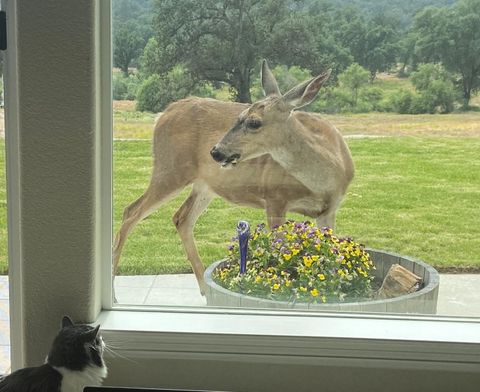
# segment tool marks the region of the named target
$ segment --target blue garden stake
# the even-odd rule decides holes
[[[237,227],[237,231],[239,240],[240,262],[240,274],[244,274],[246,271],[246,260],[247,256],[248,242],[250,234],[250,227],[248,222],[244,221],[239,221]]]

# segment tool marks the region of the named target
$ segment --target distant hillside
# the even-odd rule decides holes
[[[324,3],[326,3],[334,7],[345,7],[352,6],[357,8],[367,15],[372,16],[381,13],[395,16],[398,21],[399,19],[403,28],[407,28],[410,24],[417,12],[428,6],[440,7],[449,6],[457,2],[454,0],[307,0],[306,2],[313,6]]]
[[[402,12],[410,16],[414,16],[416,12],[428,6],[442,7],[450,5],[456,2],[456,0],[329,0],[332,4],[341,5],[353,5],[369,13],[386,12],[384,11]]]

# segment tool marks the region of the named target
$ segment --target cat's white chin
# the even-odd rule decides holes
[[[95,366],[88,366],[82,371],[71,370],[64,367],[54,367],[62,376],[61,392],[83,392],[84,386],[100,386],[104,378],[106,378],[108,371],[105,365],[101,367]]]

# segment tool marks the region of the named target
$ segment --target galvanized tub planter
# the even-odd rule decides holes
[[[388,271],[393,264],[398,264],[422,278],[423,282],[422,288],[416,292],[387,299],[375,299],[356,302],[345,302],[321,304],[277,301],[249,296],[227,290],[212,280],[212,272],[217,268],[222,266],[225,261],[219,261],[212,264],[206,270],[204,275],[206,286],[205,295],[209,306],[285,309],[307,310],[312,311],[343,311],[376,312],[410,313],[425,314],[436,314],[439,285],[439,274],[433,267],[419,260],[393,253],[379,250],[367,249],[376,267],[373,274],[378,281],[382,282]]]

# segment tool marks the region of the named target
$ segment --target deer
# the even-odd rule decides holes
[[[334,228],[336,212],[354,175],[354,165],[350,151],[340,132],[330,123],[318,115],[297,110],[311,103],[330,75],[329,71],[303,82],[282,95],[275,77],[264,59],[261,68],[261,83],[266,97],[252,104],[225,102],[209,98],[188,97],[171,104],[156,121],[153,140],[153,167],[150,182],[146,190],[140,197],[125,208],[121,226],[114,240],[113,253],[114,275],[117,270],[123,246],[131,230],[141,221],[188,186],[192,191],[172,218],[199,286],[201,294],[205,293],[204,270],[194,239],[193,231],[196,221],[216,195],[235,204],[265,209],[268,227],[272,228],[285,222],[287,211],[296,212],[316,220],[317,226]]]

